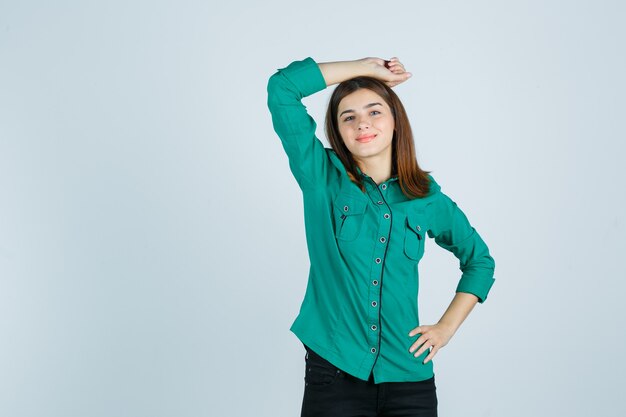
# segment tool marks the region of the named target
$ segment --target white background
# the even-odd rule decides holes
[[[309,56],[320,62],[375,56],[398,56],[415,76],[396,88],[409,113],[415,136],[418,160],[465,213],[487,243],[496,262],[495,283],[487,301],[476,309],[434,361],[441,416],[624,416],[624,283],[626,176],[622,170],[625,145],[626,6],[620,1],[320,1],[212,2],[190,1],[1,1],[0,6],[0,415],[15,417],[299,416],[304,386],[304,348],[289,329],[298,312],[307,282],[308,266],[301,197],[266,107],[266,80],[277,69]],[[460,272],[455,257],[428,240],[421,271],[420,310],[425,322],[436,322],[451,300]],[[323,116],[331,88],[305,100],[322,136]]]

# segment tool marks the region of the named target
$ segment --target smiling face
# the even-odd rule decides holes
[[[356,161],[362,161],[367,158],[391,158],[392,152],[392,141],[394,130],[394,119],[391,109],[381,96],[366,88],[361,88],[346,96],[339,102],[337,114],[337,123],[340,134],[347,148],[352,154]]]

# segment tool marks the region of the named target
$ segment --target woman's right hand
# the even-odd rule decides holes
[[[405,71],[404,65],[399,60],[397,57],[393,57],[388,61],[380,58],[370,57],[359,60],[363,65],[367,66],[371,72],[371,76],[385,82],[389,87],[393,87],[405,81],[413,75],[409,72]]]
[[[388,61],[380,58],[368,57],[352,61],[343,61],[320,63],[318,64],[327,85],[328,86],[359,76],[370,76],[378,79],[386,83],[389,87],[393,87],[407,80],[412,74],[405,71],[404,66],[395,56]]]

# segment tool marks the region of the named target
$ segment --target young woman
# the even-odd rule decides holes
[[[268,105],[275,129],[288,157],[290,169],[303,193],[305,228],[310,261],[308,284],[299,314],[290,329],[302,342],[306,351],[305,386],[301,416],[437,416],[437,400],[432,359],[449,341],[477,302],[484,302],[493,283],[494,262],[485,243],[453,200],[448,197],[428,171],[421,170],[416,159],[411,129],[403,105],[391,88],[412,76],[398,59],[367,58],[351,61],[318,63],[309,57],[280,69],[270,77],[268,85]],[[436,325],[420,324],[417,300],[419,278],[417,265],[423,255],[426,235],[458,258],[462,273],[452,302]],[[302,98],[339,83],[331,96],[326,117],[326,132],[331,148],[325,148],[315,135],[316,125],[301,102]]]

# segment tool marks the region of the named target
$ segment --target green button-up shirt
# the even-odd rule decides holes
[[[408,333],[419,324],[417,300],[419,283],[418,264],[423,255],[426,236],[433,238],[438,245],[453,253],[459,260],[462,274],[455,291],[473,293],[483,303],[492,285],[495,264],[485,243],[454,201],[444,194],[431,175],[431,192],[425,198],[409,199],[402,193],[396,176],[378,185],[362,171],[367,193],[363,193],[349,178],[345,168],[334,151],[324,147],[315,135],[316,125],[301,102],[302,98],[326,88],[326,83],[316,62],[310,57],[300,61],[295,61],[270,77],[268,84],[268,106],[272,116],[273,124],[288,158],[290,169],[303,194],[305,228],[310,264],[307,288],[299,313],[290,329],[301,341],[338,368],[362,380],[367,380],[373,371],[374,383],[418,381],[433,377],[433,363],[422,364],[429,350],[416,358],[408,349],[419,336],[409,337]]]

